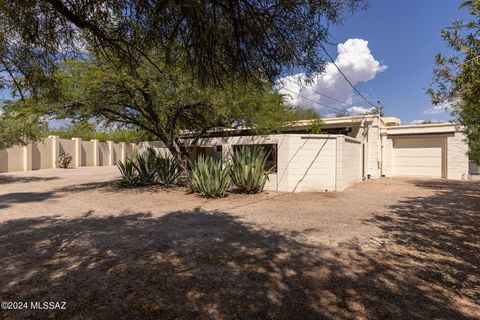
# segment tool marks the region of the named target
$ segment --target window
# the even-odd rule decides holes
[[[247,147],[255,149],[262,149],[267,153],[267,157],[264,168],[266,171],[271,170],[271,172],[277,172],[277,144],[254,144],[252,145],[236,145],[232,146],[234,150],[239,148],[242,147]]]

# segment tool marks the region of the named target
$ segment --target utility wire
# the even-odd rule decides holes
[[[347,102],[338,99],[327,95],[319,92],[315,90],[314,89],[307,86],[303,86],[302,84],[292,80],[288,78],[285,78],[281,80],[287,80],[301,87],[306,88],[315,93],[321,96],[323,96],[330,99],[340,103],[347,104]]]
[[[304,96],[291,90],[287,88],[283,87],[282,89],[283,89],[302,98],[310,101],[318,105],[328,108],[332,110],[341,111],[343,112],[345,110],[336,107],[330,106],[328,106],[319,102]]]
[[[338,70],[339,72],[347,82],[360,97],[370,105],[375,108],[379,107],[378,106],[369,101],[350,81],[339,67],[335,62],[331,55],[328,52],[322,43],[320,43],[320,45],[323,50],[329,58],[333,64]]]

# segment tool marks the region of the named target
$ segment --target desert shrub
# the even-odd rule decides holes
[[[237,190],[246,193],[256,193],[262,191],[266,182],[268,179],[268,175],[271,170],[266,171],[264,168],[268,155],[266,151],[262,148],[255,148],[242,146],[234,150],[231,156],[231,178]]]
[[[138,183],[142,185],[147,185],[155,183],[156,173],[156,162],[157,158],[156,154],[154,150],[149,147],[146,152],[135,156],[133,164],[138,174]]]
[[[61,153],[57,162],[56,163],[59,167],[60,168],[68,168],[73,158],[70,154],[66,153]]]
[[[121,174],[122,178],[121,179],[120,184],[126,187],[131,187],[137,185],[138,181],[139,181],[138,174],[138,173],[136,169],[134,160],[128,159],[123,163],[120,161],[117,165]]]
[[[226,190],[230,183],[230,177],[229,168],[223,168],[221,161],[214,159],[213,157],[200,155],[197,160],[192,166],[189,179],[190,187],[192,191],[201,193],[204,197],[222,197],[226,195]]]
[[[167,156],[165,157],[157,157],[155,161],[155,168],[157,180],[160,185],[167,186],[174,184],[180,175],[180,171],[177,164],[173,158]]]

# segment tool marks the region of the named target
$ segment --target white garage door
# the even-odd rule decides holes
[[[393,140],[393,175],[398,176],[420,176],[442,178],[442,165],[443,151],[445,143],[445,138],[416,138],[408,139],[402,138]]]

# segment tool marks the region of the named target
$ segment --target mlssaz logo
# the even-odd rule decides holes
[[[66,302],[31,302],[31,309],[40,310],[66,310]]]

